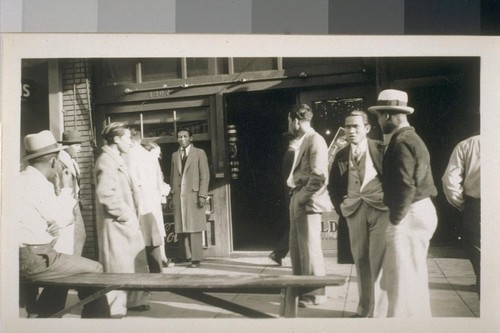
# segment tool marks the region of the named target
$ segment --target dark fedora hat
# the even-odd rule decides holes
[[[33,134],[29,134],[24,137],[24,146],[26,151],[26,155],[22,158],[25,161],[52,153],[58,152],[68,147],[57,143],[54,136],[51,131],[45,130],[41,131],[41,132]]]
[[[75,144],[82,143],[83,141],[81,137],[79,132],[75,129],[67,129],[63,132],[62,136],[62,140],[57,142],[67,144]]]

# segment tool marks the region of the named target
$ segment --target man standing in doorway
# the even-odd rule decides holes
[[[178,235],[181,253],[185,252],[185,258],[192,262],[189,267],[194,268],[199,267],[202,259],[203,242],[202,234],[206,229],[206,223],[205,206],[208,194],[209,178],[209,169],[207,157],[204,151],[192,145],[193,137],[190,128],[180,128],[177,133],[177,137],[180,148],[172,154],[171,169],[171,185],[172,189],[170,194],[174,208],[175,231]]]
[[[437,226],[436,210],[430,198],[438,195],[431,171],[430,156],[425,144],[408,122],[407,115],[412,114],[415,110],[407,105],[408,99],[406,92],[389,89],[380,92],[376,106],[368,107],[369,111],[377,114],[379,124],[385,136],[385,140],[388,144],[383,160],[382,188],[384,193],[384,202],[389,208],[389,224],[386,234],[386,251],[383,270],[383,284],[387,290],[389,303],[388,317],[431,317],[428,283],[428,272],[426,259],[431,238]]]
[[[311,108],[304,103],[293,107],[288,116],[288,129],[297,139],[298,149],[295,153],[293,165],[286,183],[291,189],[292,195],[290,205],[290,251],[293,273],[295,275],[302,275],[325,276],[324,259],[321,246],[321,213],[331,210],[331,203],[327,192],[328,162],[328,150],[325,140],[310,126],[313,115]],[[299,296],[299,306],[304,307],[326,303],[325,289],[321,288]]]
[[[328,188],[332,202],[338,214],[345,217],[348,224],[351,248],[358,277],[359,302],[357,312],[353,317],[385,317],[387,313],[387,293],[380,287],[382,267],[385,251],[385,232],[389,222],[389,212],[387,207],[383,202],[383,196],[381,178],[383,153],[384,147],[382,142],[368,139],[367,135],[371,128],[368,119],[368,115],[363,111],[357,110],[351,112],[345,119],[346,140],[350,143],[337,153],[332,166]]]

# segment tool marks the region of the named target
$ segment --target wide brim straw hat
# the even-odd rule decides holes
[[[377,105],[369,107],[368,111],[372,113],[376,113],[381,110],[388,112],[411,114],[415,111],[413,108],[408,106],[408,97],[407,93],[399,90],[392,89],[388,89],[380,92],[379,97],[378,95]]]

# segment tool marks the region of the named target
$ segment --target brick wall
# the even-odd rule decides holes
[[[80,187],[80,199],[83,206],[82,213],[85,224],[87,238],[83,252],[83,256],[97,260],[97,243],[95,223],[95,206],[94,202],[95,188],[93,173],[95,162],[95,150],[93,146],[89,102],[91,98],[90,75],[90,65],[83,59],[71,59],[69,60],[61,60],[60,67],[62,75],[63,93],[64,129],[71,128],[76,128],[79,132],[84,141],[81,147],[81,151],[78,157],[78,162],[81,170]],[[92,106],[92,100],[90,106]]]

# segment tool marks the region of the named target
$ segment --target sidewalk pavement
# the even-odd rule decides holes
[[[429,274],[429,284],[432,313],[433,317],[479,317],[480,313],[478,296],[475,292],[475,277],[470,262],[466,259],[460,258],[460,251],[456,249],[431,248],[427,259]],[[343,286],[326,287],[327,303],[309,308],[298,308],[298,318],[344,318],[352,316],[356,311],[358,299],[358,292],[355,267],[351,264],[338,264],[336,256],[325,256],[325,262],[327,273],[349,277]],[[284,258],[284,266],[278,266],[267,257],[269,252],[254,252],[250,254],[233,255],[229,258],[205,258],[199,268],[188,268],[188,264],[176,264],[172,267],[163,268],[164,273],[201,274],[226,274],[230,275],[247,274],[291,274],[290,257]],[[169,292],[151,292],[147,297],[147,303],[152,308],[145,312],[138,312],[128,311],[127,318],[242,318],[241,315],[186,298]],[[279,311],[279,294],[246,294],[210,293],[216,297],[278,317]],[[77,301],[76,293],[71,291],[68,300],[68,305]],[[64,316],[70,318],[78,318],[81,310],[77,310]]]

